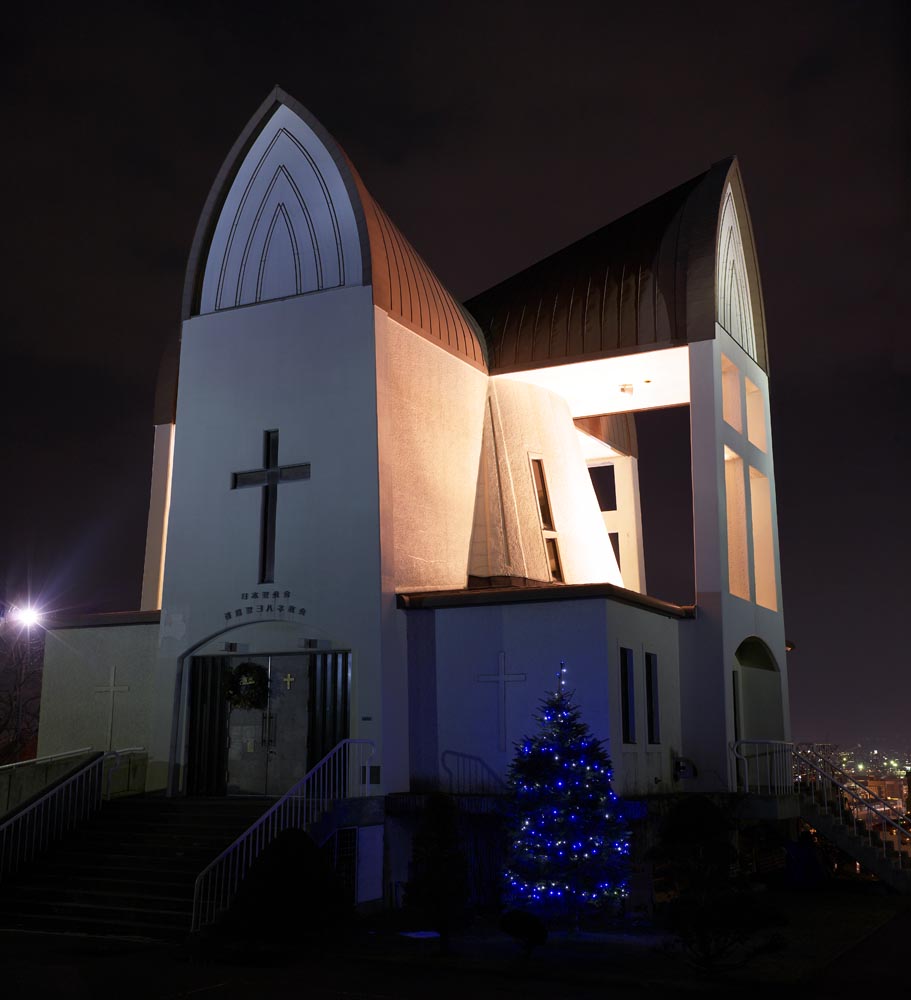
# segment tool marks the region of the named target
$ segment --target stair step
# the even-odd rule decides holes
[[[19,899],[11,902],[7,912],[11,914],[39,914],[114,921],[121,920],[134,924],[158,923],[183,925],[189,923],[190,907],[178,909],[167,907],[140,910],[133,906],[105,904],[100,905],[89,902],[37,900],[27,900]]]
[[[68,874],[64,877],[58,874],[37,874],[26,884],[36,888],[71,888],[82,891],[100,891],[107,890],[131,892],[137,895],[158,893],[175,897],[192,891],[196,875],[188,872],[183,879],[157,879],[152,877],[152,873],[146,872],[144,877],[136,877],[137,873],[125,869],[121,877],[114,877],[109,873]]]
[[[83,854],[70,857],[65,856],[46,860],[39,868],[33,869],[36,874],[59,878],[67,878],[69,873],[90,877],[105,877],[109,874],[116,872],[116,877],[120,878],[122,873],[139,877],[178,879],[197,875],[206,862],[201,866],[196,859],[161,859],[157,865],[155,859],[143,856],[120,856]]]
[[[46,886],[27,884],[12,889],[5,897],[0,906],[18,907],[19,902],[56,904],[76,903],[82,905],[121,906],[142,909],[189,910],[192,904],[192,892],[177,893],[155,892],[146,891],[138,893],[133,889],[121,887],[88,889],[84,887]]]
[[[137,796],[106,803],[83,827],[0,888],[0,926],[106,935],[180,939],[189,931],[195,880],[201,871],[251,825],[276,801],[264,798],[201,800],[168,799],[157,796]]]
[[[151,922],[136,923],[121,919],[113,920],[88,916],[73,917],[57,914],[18,913],[11,915],[0,914],[0,928],[22,930],[87,934],[109,937],[120,937],[178,941],[184,939],[189,931],[190,923],[189,919],[180,925],[168,922],[159,923]]]
[[[125,836],[119,832],[98,831],[93,834],[87,834],[68,843],[67,848],[77,849],[81,846],[99,847],[116,850],[126,849],[147,851],[151,853],[170,849],[183,850],[189,847],[195,850],[222,850],[236,839],[236,835],[195,835],[182,837],[170,835],[153,836],[149,835],[135,836]]]

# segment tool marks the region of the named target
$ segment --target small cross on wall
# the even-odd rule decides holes
[[[288,673],[282,680],[286,687],[286,689],[290,691],[291,687],[295,680],[295,677]]]

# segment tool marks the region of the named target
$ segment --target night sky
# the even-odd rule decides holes
[[[467,298],[735,153],[741,161],[756,237],[768,323],[784,596],[795,738],[851,742],[881,735],[911,747],[909,654],[909,322],[901,291],[909,288],[909,4],[896,2],[684,3],[628,2],[312,4],[289,4],[140,4],[35,4],[4,15],[3,88],[6,252],[4,258],[3,470],[0,598],[21,603],[27,591],[45,607],[87,612],[138,607],[151,459],[153,394],[162,347],[177,331],[185,263],[199,214],[220,165],[243,126],[276,82],[307,106],[346,149],[373,194],[458,298]]]

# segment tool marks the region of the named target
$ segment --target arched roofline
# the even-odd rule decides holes
[[[720,225],[721,209],[728,183],[730,184],[740,229],[749,284],[756,340],[756,361],[768,375],[769,369],[765,309],[755,239],[742,176],[737,158],[733,156],[721,194],[718,216]]]
[[[716,316],[716,282],[719,233],[725,196],[729,184],[733,195],[743,246],[749,284],[756,340],[756,362],[768,373],[768,359],[765,312],[753,228],[738,160],[735,155],[714,163],[701,183],[692,193],[685,207],[686,215],[682,229],[680,253],[687,277],[686,304],[687,339],[691,341],[714,339]]]
[[[210,245],[221,210],[235,177],[251,147],[278,107],[285,106],[296,115],[312,130],[328,152],[339,173],[352,207],[356,223],[361,253],[362,284],[371,285],[371,257],[366,218],[358,189],[347,158],[339,145],[319,121],[299,102],[276,85],[271,93],[256,111],[238,137],[224,161],[209,192],[194,235],[186,271],[180,319],[184,321],[198,314],[203,275]]]
[[[753,233],[737,159],[730,157],[714,164],[710,169],[537,262],[469,300],[466,307],[474,313],[490,346],[490,366],[498,374],[654,350],[715,339],[718,302],[719,235],[722,227],[726,194],[730,186],[741,232],[756,338],[756,361],[767,370],[765,321]]]

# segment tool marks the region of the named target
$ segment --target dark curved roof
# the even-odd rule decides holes
[[[513,371],[632,352],[641,349],[674,346],[713,335],[710,327],[693,330],[690,283],[694,248],[703,256],[709,254],[710,271],[700,267],[700,281],[709,276],[708,297],[713,295],[714,237],[722,184],[733,162],[729,159],[636,210],[537,263],[465,303],[486,336],[491,373]]]

